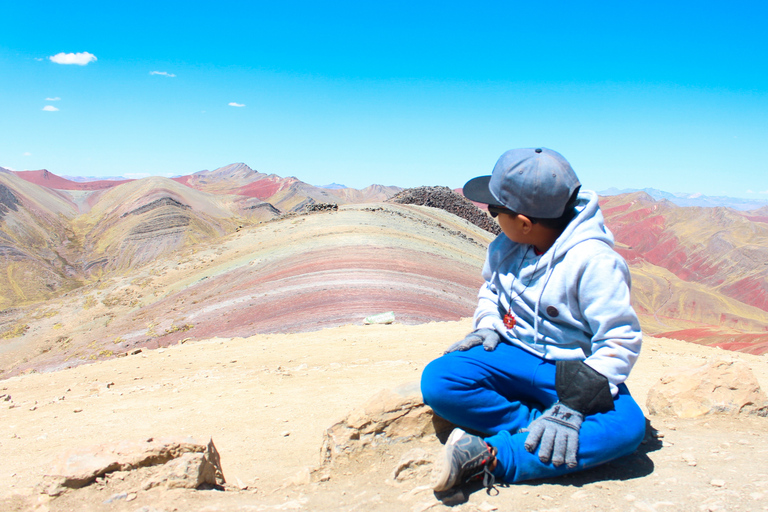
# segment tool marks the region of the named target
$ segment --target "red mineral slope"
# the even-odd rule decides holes
[[[644,330],[648,334],[682,339],[723,348],[759,354],[765,352],[768,338],[768,225],[759,221],[763,215],[738,212],[724,208],[678,207],[667,201],[655,201],[643,192],[600,199],[606,223],[615,235],[618,251],[629,261],[633,277],[633,300]]]
[[[670,271],[681,280],[705,285],[721,294],[768,312],[768,239],[768,224],[750,221],[750,216],[725,208],[678,207],[667,201],[656,201],[646,194],[641,192],[603,198],[601,202],[607,224],[613,232],[619,245],[618,250],[632,264],[647,262]]]
[[[764,223],[768,224],[768,207],[764,207],[757,210],[739,213],[752,222],[757,222]]]

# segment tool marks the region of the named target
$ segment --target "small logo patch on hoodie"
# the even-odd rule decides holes
[[[551,317],[555,317],[559,316],[559,312],[557,308],[554,306],[549,305],[546,309],[547,314]]]

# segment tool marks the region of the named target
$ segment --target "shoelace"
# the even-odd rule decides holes
[[[483,468],[483,485],[486,489],[486,494],[495,496],[499,494],[499,490],[495,486],[496,481],[495,476],[490,470],[487,464]]]
[[[485,488],[488,495],[492,495],[491,492],[494,492],[493,496],[498,495],[499,491],[495,486],[496,480],[495,476],[489,468],[491,460],[495,457],[494,449],[488,446],[489,457],[488,457],[476,462],[475,467],[470,468],[473,470],[479,465],[482,469],[472,474],[467,480],[473,480],[482,477],[483,485]]]

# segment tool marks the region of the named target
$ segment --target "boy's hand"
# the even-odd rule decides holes
[[[559,466],[565,463],[570,468],[576,468],[579,442],[579,431],[585,415],[607,412],[614,409],[614,404],[607,378],[580,360],[556,362],[555,386],[559,401],[549,408],[526,429],[529,433],[525,442],[525,448],[532,454],[539,446],[539,457],[542,462]]]
[[[556,467],[565,463],[570,468],[575,468],[577,464],[577,457],[579,442],[579,432],[583,419],[583,415],[558,401],[541,416],[532,422],[526,430],[529,432],[525,442],[525,449],[532,454],[539,446],[539,458],[544,463],[552,462]]]
[[[482,344],[486,351],[491,351],[496,348],[500,340],[498,333],[494,330],[485,328],[486,329],[479,329],[469,334],[463,339],[451,345],[444,353],[445,354],[456,351],[465,351],[475,346]]]

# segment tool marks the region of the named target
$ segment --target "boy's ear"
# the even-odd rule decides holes
[[[533,227],[533,222],[526,216],[521,214],[517,214],[517,219],[520,223],[521,231],[525,234],[529,234]]]

